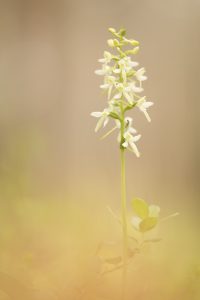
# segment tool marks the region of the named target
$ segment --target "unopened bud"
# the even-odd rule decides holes
[[[112,47],[116,47],[120,46],[120,44],[118,40],[116,39],[110,39],[107,41],[109,46]]]
[[[128,50],[125,52],[127,55],[132,54],[134,55],[138,53],[139,49],[139,47],[135,47],[134,49],[130,50]]]
[[[125,36],[126,34],[126,30],[122,28],[121,30],[120,28],[119,35],[121,36]]]
[[[113,28],[109,28],[108,30],[112,33],[114,33],[112,34],[116,33],[116,30]]]
[[[114,40],[113,39],[109,39],[107,42],[110,47],[114,47],[115,45],[114,44]]]
[[[132,39],[130,40],[129,41],[132,46],[138,46],[139,44],[139,42],[135,40]]]

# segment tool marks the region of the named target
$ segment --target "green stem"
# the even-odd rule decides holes
[[[122,104],[121,106],[121,113],[122,117],[121,126],[121,148],[120,152],[121,160],[121,217],[122,221],[123,241],[123,264],[122,283],[122,299],[125,299],[126,284],[127,270],[127,265],[128,241],[127,222],[127,216],[126,197],[126,186],[125,167],[125,150],[122,145],[124,132],[125,128],[124,119],[124,110]]]

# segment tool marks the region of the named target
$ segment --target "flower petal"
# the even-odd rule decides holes
[[[147,111],[146,110],[145,108],[144,110],[142,110],[148,122],[151,122],[151,119]]]
[[[98,118],[102,116],[102,112],[92,112],[90,115],[94,117],[97,117]]]
[[[137,157],[140,157],[140,154],[137,147],[133,141],[129,141],[130,146],[132,151],[134,152]]]
[[[115,95],[114,98],[115,99],[120,99],[122,95],[122,93],[119,93]]]
[[[143,105],[143,107],[148,108],[154,105],[154,103],[152,102],[147,101],[149,102],[144,102]]]
[[[103,76],[101,75],[105,75],[105,70],[99,69],[100,70],[95,70],[95,74],[98,75]]]
[[[128,142],[126,141],[121,145],[125,148],[129,147],[128,146]]]
[[[104,121],[103,126],[105,127],[109,121],[109,118],[107,116]]]
[[[141,138],[141,134],[138,135],[133,137],[133,141],[136,142]]]
[[[101,117],[97,123],[96,127],[95,128],[95,132],[97,132],[102,126],[105,119],[105,117]]]

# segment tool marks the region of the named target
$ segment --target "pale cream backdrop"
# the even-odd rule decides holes
[[[44,299],[51,299],[48,295],[50,288],[49,270],[56,268],[56,278],[52,277],[50,282],[66,290],[63,273],[71,289],[71,278],[82,278],[78,272],[85,273],[84,257],[90,259],[93,249],[100,239],[109,238],[115,228],[114,221],[105,207],[110,206],[117,212],[120,208],[120,178],[119,151],[115,133],[103,141],[99,139],[102,133],[94,134],[96,120],[89,115],[93,111],[100,111],[106,106],[106,99],[99,87],[102,79],[94,74],[94,70],[100,67],[97,59],[102,57],[104,49],[108,49],[106,41],[111,35],[107,32],[108,27],[126,27],[128,37],[139,40],[141,45],[140,52],[135,58],[147,71],[148,81],[144,83],[146,97],[155,104],[149,111],[152,121],[150,125],[141,113],[133,111],[134,125],[143,136],[138,143],[142,158],[138,159],[132,154],[127,152],[127,187],[128,203],[133,197],[138,196],[161,206],[162,217],[178,211],[180,216],[164,224],[163,235],[165,242],[157,253],[163,265],[166,261],[179,268],[187,261],[185,271],[195,264],[199,265],[199,198],[200,192],[199,181],[200,167],[199,119],[200,109],[199,91],[200,81],[200,0],[172,0],[166,1],[154,0],[94,1],[0,0],[0,6],[0,176],[1,230],[0,271],[27,281],[27,286],[35,285],[41,292],[37,293]],[[188,276],[177,274],[179,284]],[[26,255],[31,257],[31,262],[23,266]],[[68,263],[74,260],[74,266],[69,267]],[[2,292],[2,299],[9,299]]]

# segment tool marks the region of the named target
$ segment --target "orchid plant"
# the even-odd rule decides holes
[[[127,38],[125,28],[118,31],[113,28],[109,28],[109,32],[113,35],[113,38],[108,40],[108,46],[114,51],[104,51],[103,57],[98,61],[102,64],[101,68],[94,72],[98,75],[103,76],[103,83],[99,86],[107,94],[107,105],[103,111],[92,112],[90,115],[98,119],[95,129],[95,132],[102,128],[107,126],[108,122],[112,120],[114,124],[113,128],[106,133],[103,138],[118,130],[117,139],[119,144],[121,160],[121,216],[119,220],[122,227],[123,235],[123,252],[120,260],[110,259],[110,261],[120,263],[123,270],[122,293],[122,297],[124,300],[126,280],[127,265],[132,255],[130,250],[129,239],[133,237],[141,246],[141,240],[134,237],[128,232],[128,222],[127,211],[126,190],[125,167],[125,154],[126,150],[133,152],[137,157],[141,156],[136,143],[140,140],[141,136],[133,126],[133,119],[126,113],[136,108],[143,113],[148,122],[152,122],[148,110],[154,103],[147,100],[143,93],[143,82],[147,79],[145,67],[139,67],[139,63],[131,58],[139,52],[139,42],[135,40]],[[139,233],[143,240],[144,233],[154,228],[158,224],[160,208],[155,205],[149,205],[143,200],[139,199],[135,199],[131,202],[134,213],[131,222],[133,227],[133,231]]]

